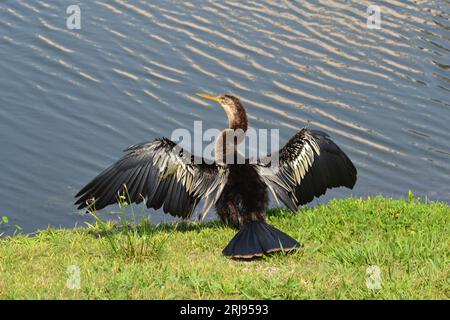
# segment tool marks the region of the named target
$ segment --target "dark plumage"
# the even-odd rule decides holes
[[[276,167],[267,157],[255,163],[250,163],[247,158],[244,164],[228,164],[224,161],[230,153],[235,160],[239,155],[235,147],[240,137],[234,138],[231,145],[221,143],[226,135],[237,130],[247,131],[248,123],[246,112],[238,98],[228,95],[217,97],[201,94],[202,97],[219,102],[226,112],[230,127],[224,130],[216,142],[216,160],[212,163],[201,158],[195,158],[170,140],[165,138],[132,146],[126,150],[126,155],[101,173],[89,183],[76,195],[78,208],[100,209],[117,202],[118,196],[128,191],[131,202],[139,203],[145,200],[147,207],[157,209],[163,207],[164,212],[183,218],[191,217],[200,199],[204,199],[205,203],[199,217],[203,219],[209,210],[214,204],[221,220],[240,230],[222,252],[227,256],[238,258],[251,258],[258,257],[266,253],[282,250],[286,252],[299,248],[298,242],[266,222],[266,212],[268,205],[268,191],[270,190],[276,199],[295,213],[298,207],[325,193],[328,188],[344,186],[352,189],[356,181],[357,171],[348,157],[324,132],[305,129],[301,129],[277,154],[279,162]]]
[[[151,142],[134,145],[125,150],[127,154],[121,159],[102,172],[75,195],[80,198],[75,203],[81,209],[88,207],[99,210],[111,204],[117,203],[119,195],[125,195],[133,203],[139,203],[145,200],[148,208],[158,209],[162,207],[165,213],[184,218],[190,218],[201,197],[206,198],[205,207],[206,212],[216,201],[225,184],[228,168],[211,164],[207,164],[203,161],[196,165],[195,158],[180,148],[173,142],[165,137]]]

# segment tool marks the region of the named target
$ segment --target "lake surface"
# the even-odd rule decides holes
[[[225,114],[220,108],[195,96],[195,92],[231,93],[242,98],[250,117],[251,126],[258,128],[279,128],[282,144],[304,125],[326,131],[354,162],[358,170],[358,181],[353,191],[336,188],[311,204],[326,203],[332,197],[383,195],[404,198],[410,188],[420,197],[450,202],[450,5],[448,1],[244,1],[114,1],[1,0],[0,5],[0,214],[8,216],[11,227],[0,226],[0,232],[10,232],[13,225],[20,225],[26,233],[51,226],[72,227],[91,220],[73,205],[76,192],[102,170],[121,156],[121,150],[132,144],[171,134],[175,128],[192,129],[194,121],[202,119],[204,128],[222,128],[226,126]],[[81,30],[69,30],[66,26],[66,7],[79,3],[81,10]],[[381,29],[368,29],[366,7],[377,3],[381,10]],[[148,210],[153,222],[167,221],[171,218],[160,211]]]

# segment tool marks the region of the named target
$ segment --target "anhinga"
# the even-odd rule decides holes
[[[266,212],[269,200],[268,190],[289,209],[295,213],[300,206],[325,193],[328,188],[344,186],[352,189],[356,181],[357,170],[343,151],[323,132],[304,128],[297,132],[278,153],[278,164],[277,169],[263,161],[226,164],[224,160],[226,155],[232,152],[235,157],[237,153],[235,138],[231,147],[224,143],[227,133],[238,130],[247,131],[248,124],[246,112],[238,98],[228,95],[215,97],[203,94],[198,94],[204,98],[216,101],[224,108],[228,118],[229,128],[224,130],[216,141],[214,161],[186,161],[186,156],[195,158],[166,137],[126,148],[126,155],[101,173],[83,188],[76,196],[79,209],[91,206],[98,210],[117,202],[118,196],[126,190],[131,202],[138,203],[145,201],[147,207],[157,209],[163,207],[164,212],[178,217],[187,218],[191,217],[198,202],[203,198],[205,203],[199,219],[202,220],[210,208],[214,205],[221,220],[240,230],[223,251],[224,255],[235,258],[249,259],[271,252],[282,250],[286,252],[299,248],[300,244],[295,239],[266,223]]]

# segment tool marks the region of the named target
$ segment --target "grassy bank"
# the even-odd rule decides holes
[[[256,298],[317,299],[396,299],[429,298],[450,299],[449,266],[449,245],[450,207],[444,204],[424,204],[417,201],[390,200],[379,197],[372,199],[353,199],[334,201],[327,205],[302,210],[296,216],[281,210],[271,210],[269,222],[304,243],[304,249],[287,256],[280,254],[249,262],[229,260],[221,255],[221,251],[236,232],[216,222],[203,225],[181,223],[176,226],[163,226],[156,229],[145,223],[134,229],[118,229],[109,224],[84,229],[66,230],[46,230],[33,237],[18,236],[0,240],[0,299],[30,298],[47,299],[51,298],[112,299],[166,299],[181,298],[194,299],[225,298],[252,299]],[[381,272],[381,289],[367,289],[367,273],[368,266],[377,266]],[[77,282],[67,285],[68,276],[76,276],[76,270],[80,271],[80,289],[68,289]],[[79,269],[67,269],[73,264]]]

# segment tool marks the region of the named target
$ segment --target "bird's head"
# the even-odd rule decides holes
[[[224,109],[230,109],[230,110],[240,107],[238,106],[242,107],[242,105],[240,101],[237,97],[230,95],[224,95],[214,96],[206,94],[201,93],[197,93],[197,95],[203,98],[215,101],[219,103]]]
[[[237,129],[239,128],[245,131],[247,130],[247,117],[246,112],[240,101],[237,97],[230,95],[226,95],[214,96],[201,93],[196,94],[203,98],[215,101],[219,103],[224,109],[228,117],[229,123],[229,128],[233,129]]]

